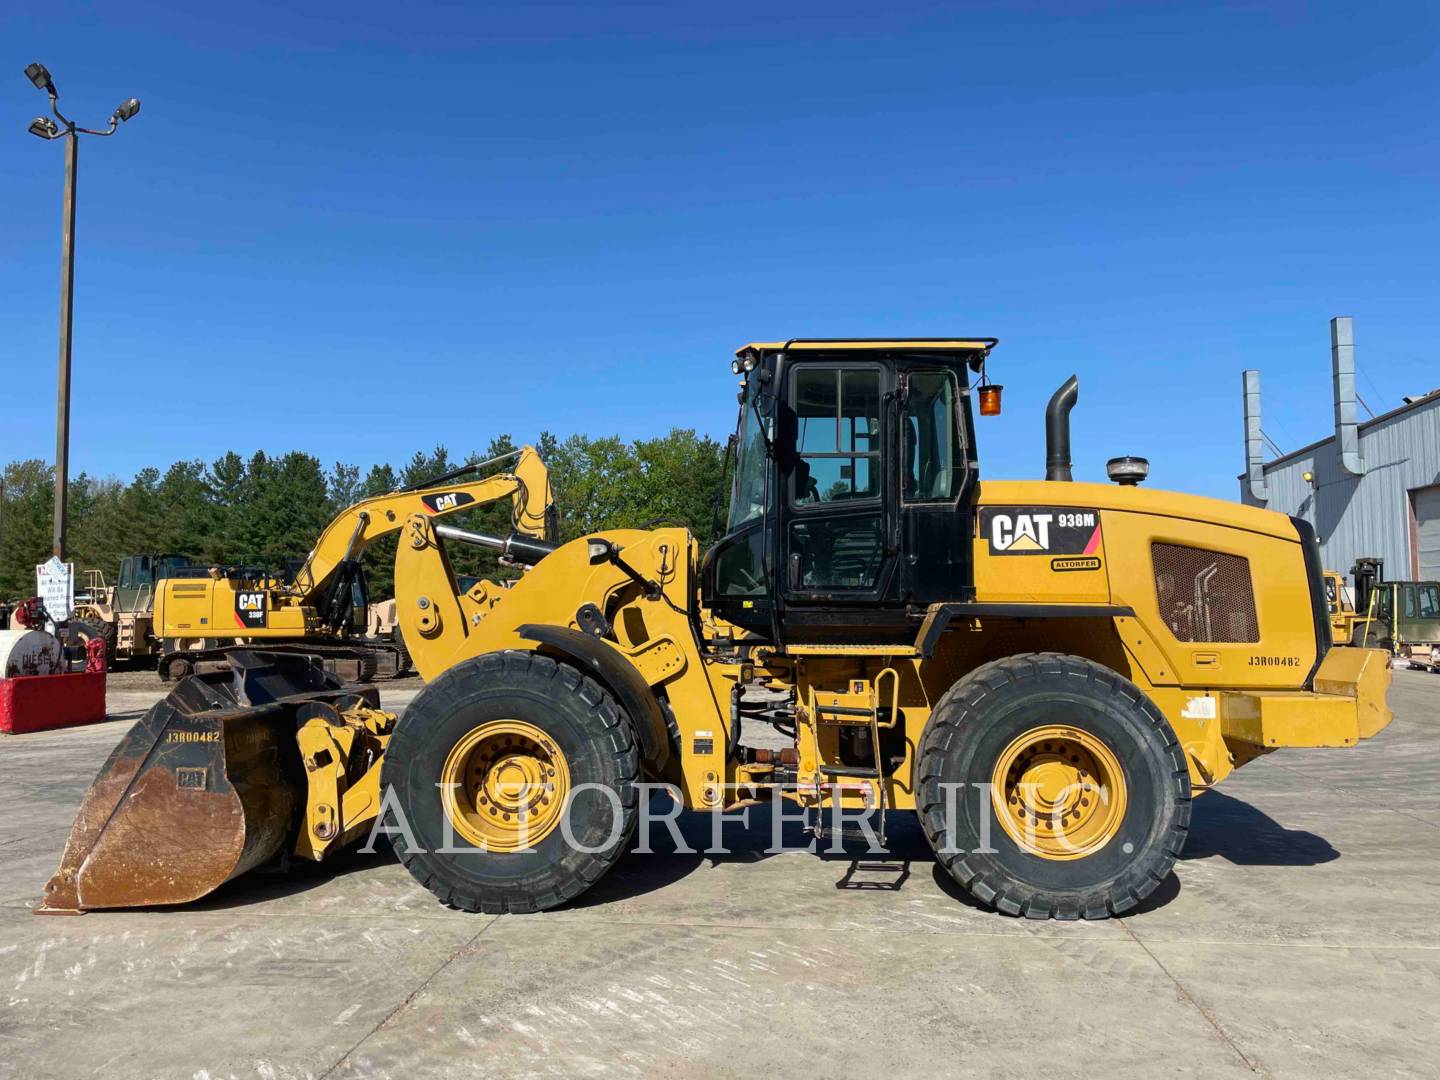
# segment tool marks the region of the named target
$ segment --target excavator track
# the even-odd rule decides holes
[[[222,671],[228,668],[228,657],[238,652],[260,651],[308,658],[347,683],[368,683],[378,678],[398,678],[408,672],[408,658],[399,646],[386,642],[370,644],[330,644],[298,639],[290,641],[267,642],[262,645],[231,645],[199,650],[166,653],[159,659],[158,670],[163,682],[172,682],[191,675]]]

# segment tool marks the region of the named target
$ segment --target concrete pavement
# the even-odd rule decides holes
[[[1440,932],[1433,919],[1440,876],[1440,677],[1396,672],[1391,729],[1354,751],[1283,751],[1251,764],[1196,804],[1191,840],[1174,876],[1141,911],[1118,921],[1066,924],[1009,919],[976,909],[940,875],[909,815],[893,817],[891,865],[863,856],[768,855],[769,817],[756,810],[748,833],[727,825],[729,856],[631,854],[575,907],[536,916],[478,917],[442,909],[387,855],[349,855],[333,866],[234,882],[203,903],[182,909],[37,919],[28,912],[56,863],[79,796],[130,720],[0,742],[0,1076],[325,1077],[824,1074],[1333,1076],[1433,1076],[1440,1057]],[[113,712],[144,710],[144,690],[116,688]],[[686,837],[703,849],[711,832],[707,818],[685,817]],[[413,681],[385,688],[386,704],[397,708],[419,688]]]

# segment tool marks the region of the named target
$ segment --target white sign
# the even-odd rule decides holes
[[[63,563],[59,558],[52,555],[48,562],[36,566],[37,593],[51,620],[58,623],[67,621],[73,613],[74,603],[74,564]]]

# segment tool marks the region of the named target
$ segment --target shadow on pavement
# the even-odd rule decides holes
[[[1305,830],[1289,829],[1250,804],[1217,791],[1210,791],[1194,801],[1188,841],[1180,859],[1187,861],[1219,856],[1236,865],[1261,866],[1310,866],[1333,861],[1341,854],[1323,837]]]
[[[838,864],[837,889],[899,891],[910,877],[912,863],[933,863],[934,858],[912,813],[889,814],[886,848],[874,851],[862,836],[827,837],[817,843],[805,830],[796,808],[786,803],[782,820],[778,820],[774,806],[768,803],[747,807],[743,823],[738,810],[721,820],[707,812],[683,812],[674,818],[675,835],[660,817],[672,811],[666,796],[657,795],[651,811],[648,840],[638,832],[631,848],[610,873],[571,905],[580,908],[609,903],[649,893],[677,882],[704,865],[715,866],[732,863],[758,863],[781,853],[810,851],[811,857]],[[851,832],[857,828],[852,817],[847,823]],[[650,851],[638,850],[646,843]],[[877,828],[872,815],[871,828]]]
[[[674,834],[661,817],[670,809],[658,795],[649,829],[648,852],[638,850],[645,838],[639,833],[614,869],[570,906],[577,908],[601,906],[654,892],[681,881],[702,866],[761,862],[781,852],[805,852],[837,868],[836,890],[903,891],[913,876],[929,866],[934,884],[951,899],[979,911],[992,911],[965,892],[935,860],[913,813],[892,813],[887,819],[887,846],[875,852],[851,823],[845,836],[814,841],[788,805],[780,822],[769,803],[750,807],[744,824],[738,811],[719,823],[718,844],[715,818],[707,812],[682,812],[673,818]],[[1220,856],[1237,865],[1305,866],[1331,861],[1341,855],[1323,836],[1286,828],[1250,804],[1213,790],[1195,802],[1188,842],[1181,858],[1186,861]],[[224,910],[303,893],[344,875],[390,864],[396,859],[384,837],[371,855],[350,850],[320,865],[296,861],[286,873],[253,872],[223,886],[212,895],[184,908],[188,910]],[[1144,914],[1169,904],[1180,893],[1180,881],[1173,873],[1127,916]]]
[[[354,849],[347,849],[321,863],[297,859],[290,862],[287,869],[267,868],[251,871],[223,884],[208,896],[187,904],[141,909],[155,911],[221,911],[305,893],[349,874],[398,862],[386,838],[379,837],[374,852],[367,854]]]

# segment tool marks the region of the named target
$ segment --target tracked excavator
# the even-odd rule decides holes
[[[311,658],[352,683],[404,673],[411,663],[403,635],[383,626],[383,612],[371,611],[362,560],[370,543],[401,530],[413,514],[435,519],[510,498],[514,533],[539,539],[554,534],[553,499],[545,465],[533,449],[525,448],[489,461],[474,463],[403,490],[365,499],[341,512],[327,526],[292,579],[266,566],[192,566],[168,576],[156,585],[152,635],[160,641],[159,672],[168,681],[199,672],[230,671],[226,656],[236,648],[262,646]],[[510,467],[489,475],[477,475],[501,463]]]
[[[744,346],[732,365],[741,387],[728,525],[707,552],[684,527],[605,530],[560,545],[520,529],[505,537],[457,529],[414,507],[402,519],[394,573],[400,622],[426,686],[400,717],[379,708],[375,688],[345,688],[301,657],[236,651],[227,671],[188,677],[120,743],[86,798],[39,910],[62,912],[189,902],[248,870],[284,857],[321,860],[383,827],[405,867],[444,904],[470,911],[527,913],[577,898],[622,858],[651,783],[667,785],[687,809],[719,812],[770,799],[831,839],[847,814],[885,832],[887,815],[915,814],[941,868],[982,906],[1031,918],[1100,918],[1131,910],[1166,878],[1185,843],[1193,801],[1247,762],[1285,747],[1353,747],[1387,725],[1388,657],[1378,649],[1332,649],[1318,544],[1308,523],[1275,512],[1148,488],[1142,458],[1113,458],[1108,485],[1071,480],[1068,415],[1079,393],[1073,377],[1050,399],[1044,480],[981,480],[974,412],[997,413],[999,390],[985,379],[994,339],[796,340]],[[497,551],[528,569],[511,585],[458,583],[449,556],[466,545]],[[781,750],[742,741],[742,719],[772,726],[789,740]]]

